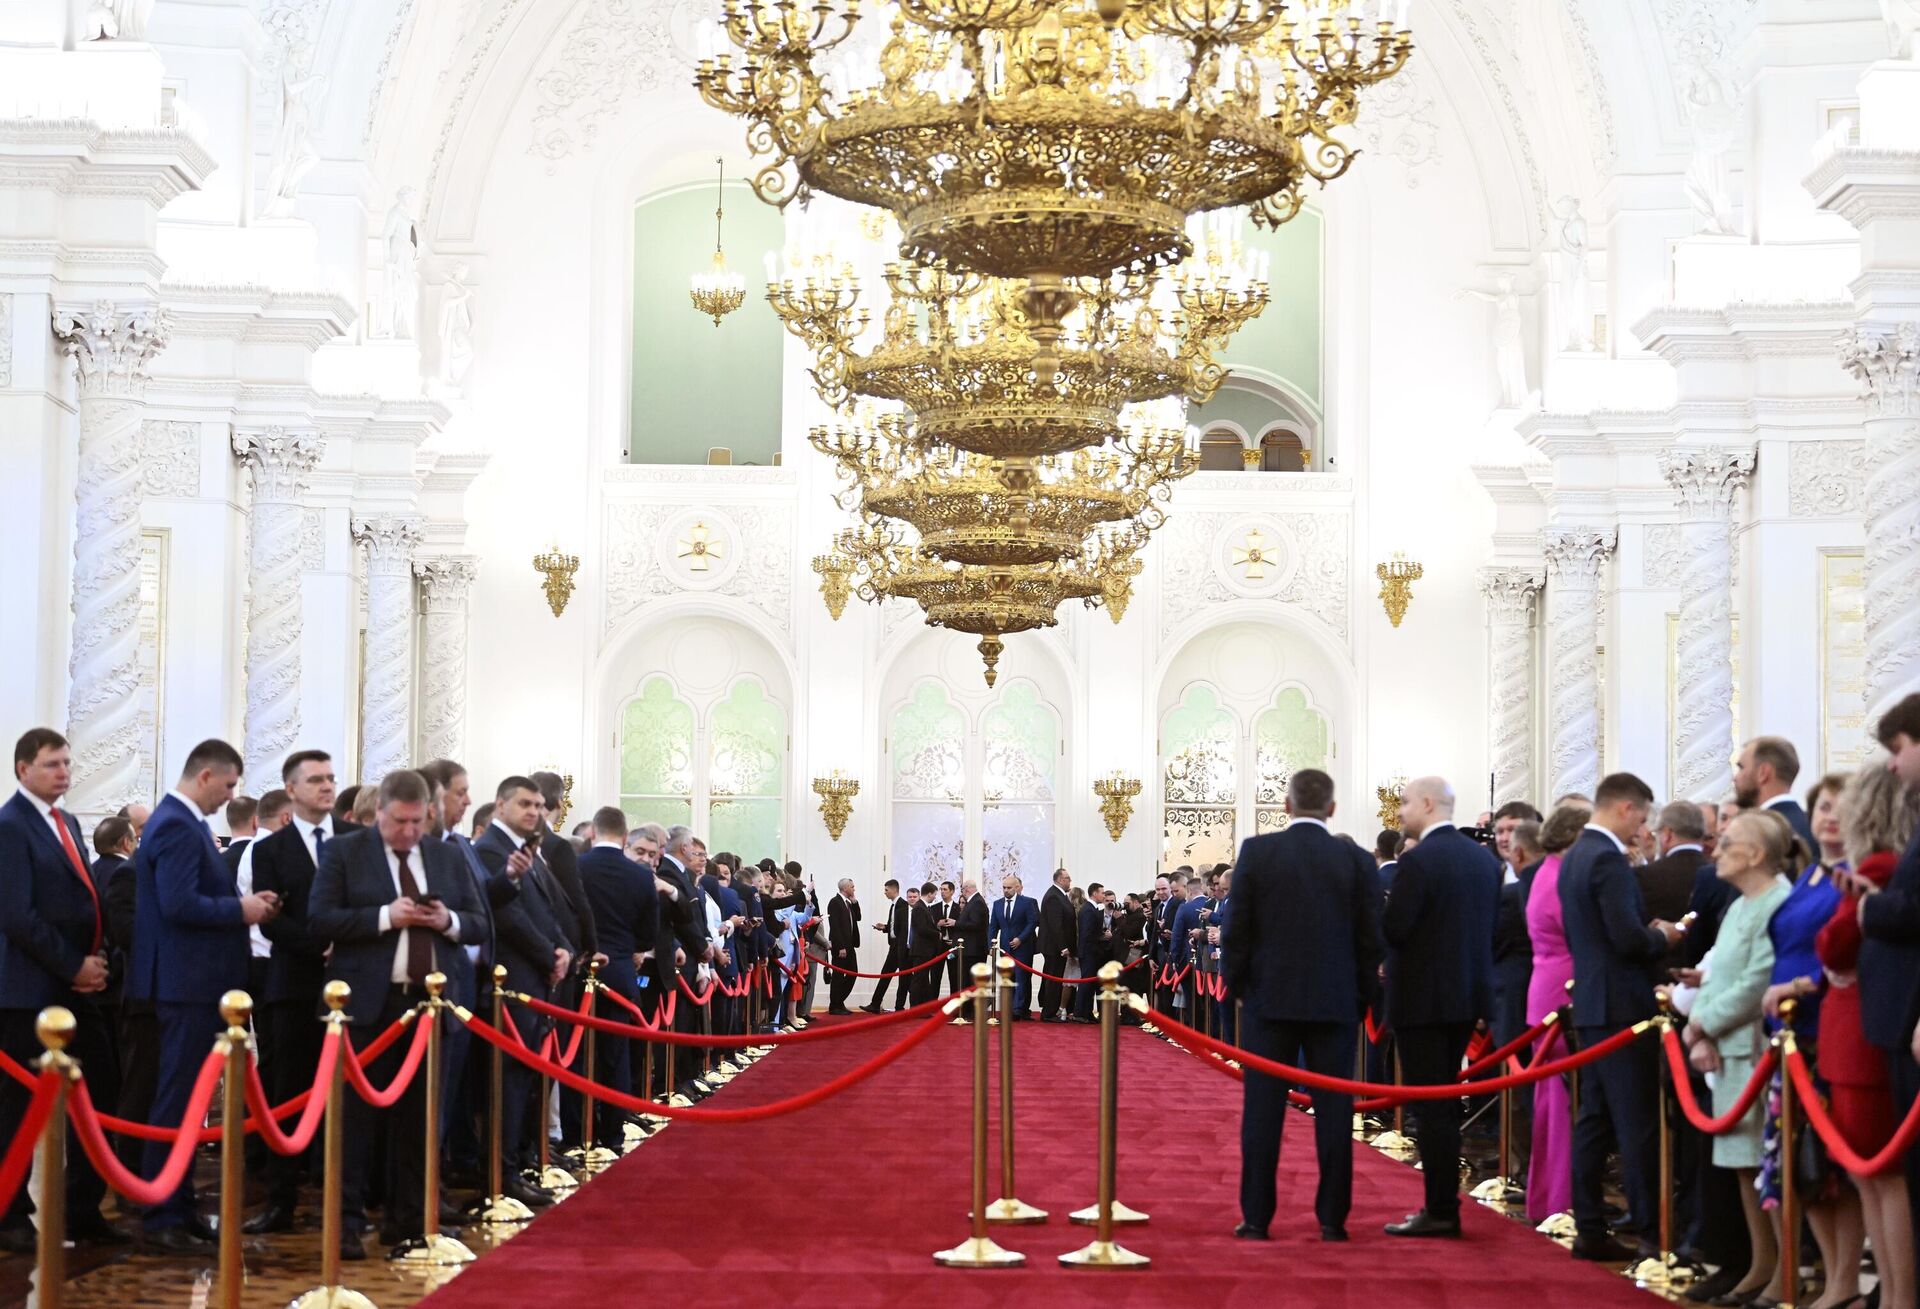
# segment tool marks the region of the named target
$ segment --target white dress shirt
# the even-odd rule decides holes
[[[406,933],[402,930],[397,941],[390,981],[399,985],[409,985]],[[427,892],[428,884],[423,857],[417,848],[404,855],[416,886],[423,895]],[[383,847],[396,898],[405,893],[400,870],[401,857],[394,849]],[[395,930],[391,920],[391,904],[381,906],[378,916],[378,930],[382,933]],[[460,920],[449,908],[449,923],[443,935],[457,943],[460,938]]]
[[[316,831],[323,832],[326,840],[336,839],[331,814],[326,815],[317,823],[309,823],[296,813],[292,819],[293,824],[300,834],[306,845],[308,854],[317,870],[319,864],[321,851],[315,835]]]
[[[1586,831],[1598,832],[1604,835],[1623,855],[1627,854],[1627,847],[1616,834],[1604,827],[1590,823],[1585,826]]]
[[[253,894],[253,878],[252,865],[254,852],[261,838],[257,833],[242,849],[236,872],[236,888],[240,896],[244,897]],[[271,956],[271,944],[264,935],[259,924],[249,926],[249,936],[251,953],[254,958],[266,958]]]

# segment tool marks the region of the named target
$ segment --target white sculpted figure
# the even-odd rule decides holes
[[[89,41],[106,40],[144,41],[152,0],[90,0],[85,17],[85,39]]]
[[[470,270],[463,261],[453,265],[444,284],[439,319],[441,380],[449,387],[459,389],[472,362],[474,351],[472,336],[471,287],[465,282]]]
[[[1695,214],[1696,231],[1714,235],[1736,235],[1727,158],[1737,136],[1740,112],[1723,79],[1702,69],[1690,79],[1686,96],[1686,107],[1693,138],[1693,151],[1685,183],[1686,194]]]
[[[281,74],[281,111],[268,178],[265,217],[286,217],[291,215],[300,182],[320,159],[313,141],[313,119],[318,100],[325,87],[326,77],[311,72],[299,73],[296,68],[302,61],[291,51]]]
[[[1469,288],[1457,294],[1490,303],[1494,306],[1493,340],[1496,366],[1500,387],[1502,408],[1516,409],[1526,406],[1529,395],[1525,362],[1524,327],[1519,298],[1512,275],[1503,273],[1496,278],[1496,291],[1488,292]]]
[[[416,340],[418,335],[418,240],[411,211],[415,191],[410,187],[402,187],[387,214],[383,231],[385,304],[381,335],[393,339]]]
[[[1555,212],[1562,220],[1560,235],[1559,274],[1560,300],[1564,323],[1564,348],[1573,351],[1590,351],[1595,347],[1590,304],[1587,224],[1576,197],[1563,197]]]
[[[1887,28],[1894,60],[1920,61],[1920,0],[1881,0],[1881,9]]]

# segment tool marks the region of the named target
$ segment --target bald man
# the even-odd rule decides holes
[[[1492,852],[1460,833],[1453,823],[1455,792],[1441,777],[1422,777],[1407,784],[1401,810],[1401,827],[1416,843],[1400,858],[1382,922],[1387,951],[1387,1000],[1389,1021],[1400,1047],[1406,1083],[1436,1085],[1454,1080],[1474,1029],[1492,1018],[1493,946],[1503,868]],[[1460,1099],[1416,1101],[1411,1108],[1423,1169],[1425,1200],[1422,1210],[1384,1229],[1390,1235],[1405,1237],[1459,1237]]]

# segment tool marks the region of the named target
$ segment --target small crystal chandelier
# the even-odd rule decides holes
[[[710,266],[705,272],[696,273],[691,277],[690,298],[695,308],[701,313],[711,317],[716,327],[720,325],[723,317],[743,305],[745,294],[745,278],[727,268],[722,247],[721,232],[724,210],[724,159],[716,159],[718,178],[716,185],[716,243]]]

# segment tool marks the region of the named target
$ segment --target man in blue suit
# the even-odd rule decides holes
[[[1022,879],[1010,873],[1002,879],[1002,897],[994,902],[991,908],[989,928],[993,939],[998,942],[1003,953],[1016,960],[1029,961],[1038,951],[1039,910],[1035,899],[1021,893]],[[1023,970],[1016,969],[1013,1021],[1023,1021],[1029,1019],[1030,975]]]
[[[1331,1076],[1351,1076],[1357,1030],[1379,987],[1380,896],[1374,862],[1363,850],[1332,835],[1325,824],[1335,810],[1333,779],[1321,770],[1301,769],[1290,777],[1285,804],[1291,820],[1285,829],[1245,841],[1235,869],[1231,909],[1222,932],[1222,962],[1231,1001],[1238,1000],[1244,1047],[1258,1055]],[[1234,1234],[1244,1239],[1265,1240],[1276,1209],[1276,1175],[1290,1085],[1248,1068],[1243,1089],[1241,1220]],[[1323,1241],[1344,1241],[1352,1193],[1352,1095],[1317,1090],[1312,1093],[1319,1180],[1314,1204]]]
[[[1800,763],[1795,746],[1778,736],[1761,736],[1742,745],[1733,778],[1736,801],[1741,809],[1763,808],[1773,810],[1785,818],[1805,845],[1809,855],[1817,854],[1820,848],[1814,838],[1807,812],[1789,793],[1800,771]]]
[[[153,810],[135,857],[136,913],[133,957],[127,988],[128,1000],[151,1000],[156,1015],[159,1063],[150,1122],[171,1128],[181,1121],[195,1080],[215,1037],[225,1028],[217,1006],[223,993],[247,985],[250,955],[248,927],[273,917],[279,901],[271,891],[241,897],[205,820],[234,795],[243,763],[238,752],[225,741],[210,738],[191,750],[178,783]],[[190,1174],[171,1197],[147,1211],[143,1224],[148,1245],[176,1253],[197,1253],[213,1234],[194,1212],[194,1189]],[[162,1169],[171,1143],[156,1141],[148,1143],[143,1166],[150,1177]]]
[[[1627,845],[1645,826],[1653,800],[1652,790],[1633,773],[1617,773],[1603,778],[1596,792],[1594,812],[1585,831],[1563,857],[1559,880],[1564,929],[1576,972],[1571,1017],[1582,1049],[1654,1014],[1656,972],[1681,934],[1675,925],[1661,920],[1648,921],[1640,886],[1626,855]],[[1657,1095],[1659,1047],[1644,1039],[1581,1071],[1580,1109],[1573,1140],[1574,1257],[1606,1262],[1628,1261],[1642,1252],[1611,1237],[1605,1218],[1603,1187],[1609,1141],[1618,1144],[1629,1211],[1622,1232],[1651,1249],[1658,1213]]]
[[[598,978],[607,989],[637,1004],[640,998],[637,977],[642,955],[654,952],[659,929],[658,896],[652,871],[625,854],[627,823],[622,809],[604,806],[593,815],[593,845],[579,857],[578,870],[597,925],[599,947],[608,956]],[[603,1035],[596,1043],[596,1076],[622,1094],[633,1093],[629,1040]],[[619,1147],[626,1112],[603,1102],[597,1107],[595,1141]],[[631,1018],[625,1007],[604,998],[596,1001],[595,1013],[600,1017],[625,1023]]]
[[[1454,1081],[1473,1031],[1493,1018],[1493,941],[1497,923],[1501,868],[1493,853],[1464,835],[1453,825],[1454,791],[1441,777],[1424,777],[1407,784],[1401,810],[1402,829],[1418,843],[1401,857],[1382,921],[1387,947],[1387,1008],[1408,1084],[1435,1085]],[[1425,1179],[1423,1210],[1385,1228],[1389,1235],[1408,1237],[1456,1237],[1460,1234],[1458,1178],[1462,1101],[1453,1098],[1413,1102],[1412,1111]]]
[[[34,728],[19,738],[13,755],[18,791],[0,810],[0,1050],[28,1067],[44,1051],[36,1035],[36,1016],[45,1006],[60,1005],[72,1011],[78,1023],[69,1051],[81,1063],[96,1103],[112,1107],[118,1099],[118,1059],[111,1014],[103,1002],[110,981],[101,890],[85,858],[78,821],[56,805],[71,784],[69,743],[52,729]],[[106,1187],[69,1130],[65,1231],[74,1241],[116,1245],[130,1239],[99,1213]],[[35,1251],[34,1206],[23,1183],[15,1193],[0,1223],[0,1249],[28,1255]],[[10,1079],[0,1079],[0,1141],[13,1141],[31,1098],[30,1092]]]
[[[1183,976],[1177,991],[1182,997],[1183,1021],[1197,1028],[1203,1027],[1200,992],[1196,975],[1200,970],[1199,952],[1206,922],[1217,903],[1210,893],[1209,880],[1196,876],[1187,879],[1186,898],[1174,916],[1173,961],[1177,974]]]

